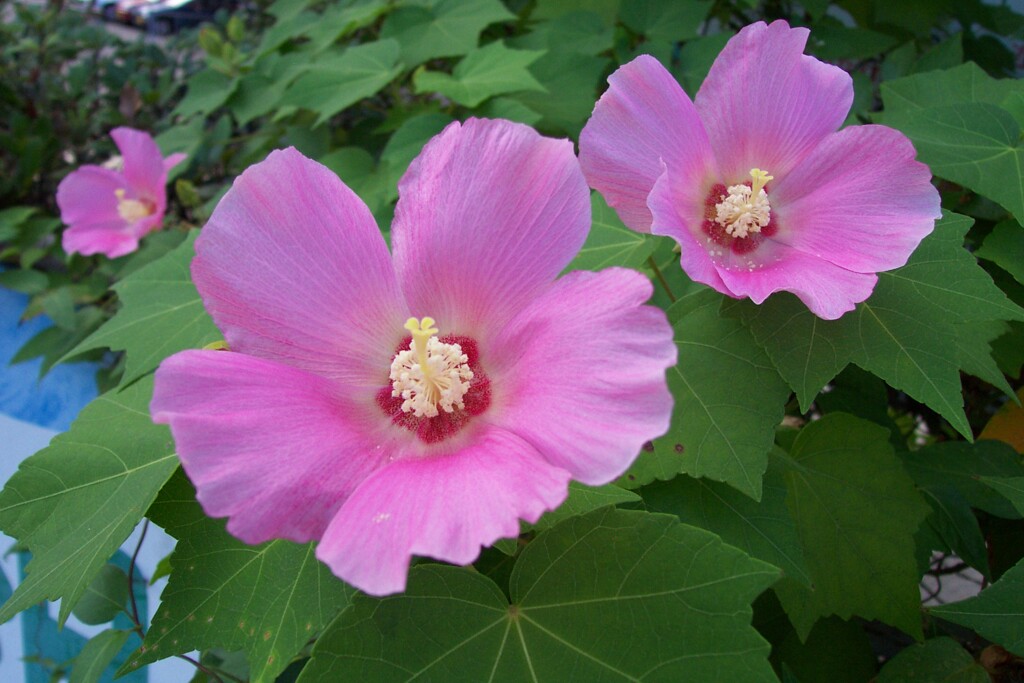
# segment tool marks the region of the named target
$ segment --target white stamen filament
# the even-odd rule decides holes
[[[468,365],[468,356],[463,353],[459,344],[441,343],[436,336],[438,330],[433,327],[435,320],[426,316],[421,321],[411,317],[404,326],[413,336],[408,350],[401,351],[395,357],[391,366],[392,396],[404,399],[401,408],[406,413],[411,412],[417,417],[436,417],[440,409],[448,413],[464,407],[463,399],[469,388],[469,382],[474,376]]]
[[[767,194],[763,188],[774,177],[759,169],[755,168],[750,171],[752,182],[751,186],[743,184],[728,187],[728,194],[716,207],[716,221],[725,228],[727,234],[737,238],[744,238],[753,233],[757,233],[771,221],[770,206]]]

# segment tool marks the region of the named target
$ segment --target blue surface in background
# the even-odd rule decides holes
[[[9,366],[11,359],[22,346],[35,335],[52,324],[46,317],[40,316],[22,323],[20,317],[28,302],[27,296],[0,287],[0,412],[23,421],[60,431],[66,430],[83,406],[96,396],[95,372],[98,366],[94,363],[57,364],[43,379],[38,378],[42,359],[37,359]]]

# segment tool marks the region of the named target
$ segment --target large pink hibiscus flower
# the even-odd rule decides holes
[[[527,126],[501,121],[473,120],[452,124],[428,144],[401,181],[390,254],[366,205],[330,171],[291,149],[274,153],[235,180],[196,242],[193,276],[206,306],[225,336],[231,351],[188,350],[166,359],[158,370],[151,414],[171,427],[181,460],[208,515],[229,517],[228,530],[247,542],[318,539],[317,556],[344,580],[373,595],[402,591],[412,554],[464,564],[475,560],[482,546],[519,533],[518,518],[532,521],[564,501],[570,477],[589,484],[605,484],[628,468],[643,443],[668,429],[672,401],[663,375],[676,358],[670,329],[662,311],[643,304],[652,292],[648,279],[633,271],[576,272],[558,277],[586,239],[590,221],[588,190],[569,141],[543,138]]]
[[[67,175],[58,186],[57,199],[62,221],[69,226],[64,232],[62,245],[66,252],[88,255],[100,253],[113,258],[135,251],[142,236],[160,228],[166,206],[165,188],[168,171],[185,158],[185,154],[173,154],[164,158],[152,137],[144,132],[124,127],[113,129],[111,135],[121,153],[121,161],[105,166],[85,165]]]
[[[852,80],[846,72],[803,54],[809,30],[779,22],[748,25],[726,44],[692,103],[672,76],[653,57],[641,56],[616,71],[580,138],[580,160],[587,178],[633,230],[671,236],[681,245],[681,265],[690,278],[736,298],[748,297],[757,303],[779,290],[794,292],[818,317],[836,319],[872,294],[878,272],[901,267],[940,215],[940,200],[927,167],[914,160],[915,151],[907,138],[891,128],[876,125],[852,126],[837,132],[853,102]]]

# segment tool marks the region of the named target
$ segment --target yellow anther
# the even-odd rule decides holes
[[[757,198],[760,192],[766,184],[775,178],[765,171],[758,168],[753,168],[750,172],[752,183],[751,193],[752,197]]]
[[[205,345],[203,347],[204,350],[218,350],[216,351],[225,350],[229,350],[229,347],[226,341],[222,340],[218,340]]]

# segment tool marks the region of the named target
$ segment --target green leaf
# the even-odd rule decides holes
[[[116,630],[110,629],[90,638],[72,662],[69,683],[99,683],[106,672],[107,668],[124,645],[132,632],[125,630]]]
[[[606,506],[613,506],[625,503],[637,503],[642,499],[635,493],[612,484],[600,486],[588,486],[575,481],[569,481],[569,493],[566,499],[558,508],[544,513],[535,525],[525,525],[538,531],[548,529],[571,517],[580,516]]]
[[[433,58],[465,55],[477,46],[480,32],[492,23],[511,20],[515,18],[499,0],[437,0],[426,6],[413,5],[401,7],[390,14],[381,28],[381,38],[394,39],[401,47],[401,58],[405,65],[411,68]]]
[[[877,667],[872,645],[859,621],[843,621],[835,616],[817,621],[804,643],[792,628],[787,629],[785,637],[773,645],[772,661],[781,663],[782,670],[790,670],[793,681],[840,683],[862,683],[872,680]]]
[[[152,392],[152,380],[147,378],[120,392],[107,392],[85,407],[68,432],[57,436],[48,447],[23,462],[0,494],[0,529],[33,552],[26,578],[0,610],[0,623],[9,620],[14,614],[44,599],[61,600],[59,620],[62,624],[108,558],[120,547],[178,464],[169,429],[151,422],[148,407]]]
[[[311,63],[309,55],[303,52],[295,52],[283,56],[272,54],[260,59],[252,71],[241,78],[236,91],[227,104],[239,125],[244,125],[257,118],[276,111],[287,89],[298,77],[309,69]]]
[[[970,438],[971,432],[962,408],[959,336],[970,331],[954,327],[959,323],[1021,319],[1024,312],[1007,298],[962,244],[972,219],[947,213],[902,268],[880,274],[873,296],[837,321],[820,320],[794,297],[775,295],[759,307],[746,303],[734,306],[796,394],[805,412],[822,387],[851,361],[939,412],[959,431]]]
[[[739,548],[754,557],[783,569],[783,575],[810,587],[811,580],[806,569],[796,525],[785,504],[786,490],[780,466],[774,462],[769,464],[763,483],[763,493],[760,502],[756,502],[726,485],[706,480],[696,479],[683,475],[666,482],[656,482],[642,488],[640,492],[648,510],[676,515],[681,521],[716,533],[726,542]]]
[[[1012,504],[1019,516],[1024,517],[1024,476],[1004,477],[980,476],[979,480],[1002,495]]]
[[[520,521],[521,533],[547,529],[568,518],[585,514],[606,506],[613,506],[623,503],[638,503],[642,500],[637,494],[614,484],[593,487],[570,480],[568,494],[564,502],[558,507],[543,514],[535,525]],[[507,538],[498,540],[494,547],[507,555],[514,555],[518,548],[518,538]]]
[[[998,105],[1014,92],[1024,93],[1024,83],[1014,79],[997,80],[988,75],[975,63],[967,62],[959,66],[942,72],[933,71],[881,83],[881,92],[886,112],[921,109],[957,103],[986,103]]]
[[[513,96],[532,110],[542,115],[540,126],[561,131],[577,137],[593,109],[602,75],[611,61],[605,58],[582,54],[566,49],[552,49],[536,61],[530,68],[531,73],[545,89],[545,93],[526,91]]]
[[[984,380],[1002,391],[1011,398],[1015,398],[1014,391],[993,356],[992,342],[1010,330],[1009,326],[1002,321],[995,320],[954,325],[958,353],[958,364],[962,371]]]
[[[991,261],[1008,272],[1020,283],[1024,286],[1024,228],[1017,221],[1009,220],[997,224],[985,239],[981,247],[975,251],[975,255],[979,258]]]
[[[623,4],[619,15],[621,22],[634,31],[645,36],[649,42],[679,42],[695,37],[699,28],[713,4],[710,0],[675,0],[668,2],[661,0],[630,0]]]
[[[559,18],[567,14],[583,11],[593,12],[600,17],[605,24],[613,26],[616,22],[622,0],[537,0],[530,19],[538,20]]]
[[[90,584],[81,599],[72,611],[75,617],[86,624],[94,625],[103,624],[111,621],[122,612],[128,602],[128,578],[124,571],[118,567],[111,564],[105,564]]]
[[[934,174],[980,193],[1002,205],[1019,219],[1024,219],[1024,150],[1019,145],[1021,128],[1010,113],[998,106],[986,103],[959,103],[916,110],[887,112],[885,123],[902,131],[913,141],[920,160],[928,164]]]
[[[208,68],[191,77],[188,81],[188,89],[185,96],[174,110],[173,114],[186,119],[196,114],[204,114],[212,112],[223,105],[233,93],[238,85],[238,80],[215,70]]]
[[[187,348],[199,348],[222,337],[205,310],[191,278],[189,266],[194,254],[193,245],[197,232],[193,232],[185,242],[165,256],[127,277],[113,286],[121,301],[121,309],[107,322],[65,355],[67,359],[88,350],[103,347],[127,351],[127,364],[122,383],[128,383],[151,371],[167,356]]]
[[[415,115],[404,122],[391,136],[381,153],[381,165],[385,170],[388,181],[386,190],[390,199],[397,199],[397,184],[414,158],[419,154],[426,143],[454,120],[445,114],[431,112]]]
[[[475,107],[488,98],[497,95],[528,90],[544,92],[544,88],[526,68],[542,55],[545,51],[521,50],[509,49],[499,40],[480,48],[474,49],[456,65],[451,75],[433,71],[419,70],[414,74],[413,83],[417,94],[436,92],[466,107]]]
[[[317,24],[310,29],[307,34],[311,41],[313,51],[318,52],[326,48],[352,33],[373,23],[381,16],[391,10],[389,4],[383,0],[359,0],[355,2],[328,5]]]
[[[288,666],[294,656],[346,605],[354,591],[314,557],[314,544],[299,544],[280,540],[250,547],[227,533],[223,521],[206,519],[185,476],[180,473],[167,484],[150,511],[150,517],[179,541],[171,558],[172,573],[142,647],[127,660],[122,673],[174,654],[214,647],[247,651],[253,681],[272,681]]]
[[[929,557],[932,551],[949,549],[954,552],[966,562],[987,577],[990,573],[985,540],[976,517],[965,497],[953,486],[920,487],[921,492],[933,510],[926,522],[946,547],[930,548],[922,548]]]
[[[944,442],[935,444],[914,452],[899,454],[913,480],[922,488],[934,488],[953,487],[960,492],[971,506],[1002,518],[1019,518],[1020,514],[1009,500],[986,482],[986,478],[1009,479],[1024,476],[1024,466],[1021,462],[1021,456],[1010,446],[1000,441],[990,440],[981,440],[973,444],[958,442]]]
[[[592,225],[586,241],[577,255],[569,265],[566,270],[599,270],[613,266],[632,268],[640,268],[654,251],[656,240],[647,235],[631,230],[624,225],[614,210],[610,208],[599,193],[593,192],[591,196]]]
[[[599,15],[591,11],[579,11],[565,14],[552,20],[544,21],[535,26],[531,32],[511,39],[510,43],[516,47],[530,49],[549,50],[553,49],[573,52],[585,55],[596,55],[612,48],[614,41],[614,28],[604,22]]]
[[[498,97],[489,100],[476,111],[479,115],[486,118],[502,118],[532,126],[536,125],[543,117],[519,101],[506,97]]]
[[[756,500],[761,498],[761,477],[767,467],[768,455],[774,441],[775,428],[782,420],[789,390],[747,328],[736,320],[719,315],[721,295],[702,289],[695,295],[683,298],[669,309],[669,318],[674,324],[679,363],[668,371],[668,383],[675,399],[672,423],[669,432],[654,442],[655,451],[677,452],[676,445],[682,445],[682,470],[695,477],[705,477],[724,482]]]
[[[606,509],[573,518],[541,534],[524,549],[513,570],[509,588],[511,602],[490,578],[460,568],[424,563],[412,568],[406,593],[380,600],[360,595],[319,640],[299,682],[338,681],[482,680],[500,681],[775,680],[766,659],[769,647],[750,626],[752,599],[776,578],[775,570],[729,546],[710,533],[679,523],[670,516]]]
[[[920,639],[922,631],[919,609],[918,577],[914,557],[914,532],[930,511],[892,451],[887,430],[871,422],[835,412],[809,424],[798,435],[786,464],[787,504],[795,521],[814,588],[810,591],[789,580],[779,585],[776,590],[798,633],[805,638],[817,617],[834,614],[846,619],[854,615],[887,622]]]
[[[899,38],[860,27],[854,28],[831,23],[823,23],[815,27],[808,42],[809,51],[821,60],[832,62],[847,59],[866,59],[878,55],[898,44]]]
[[[951,638],[941,637],[929,640],[924,643],[911,645],[900,652],[883,667],[877,679],[877,683],[904,683],[908,681],[935,681],[943,683],[991,683],[991,679],[986,671],[961,645]]]
[[[287,89],[281,101],[283,107],[293,106],[307,109],[319,114],[313,126],[318,126],[335,114],[351,105],[375,94],[400,74],[401,68],[398,61],[400,49],[399,43],[393,40],[382,40],[348,48],[339,54],[331,53],[318,60]]]
[[[1018,655],[1024,656],[1024,560],[1008,571],[996,582],[974,597],[967,600],[930,609],[930,614],[972,629],[982,636],[1002,646]]]
[[[319,162],[331,169],[363,200],[375,215],[391,200],[396,192],[395,184],[388,175],[378,168],[373,157],[363,147],[340,147],[320,158]]]

